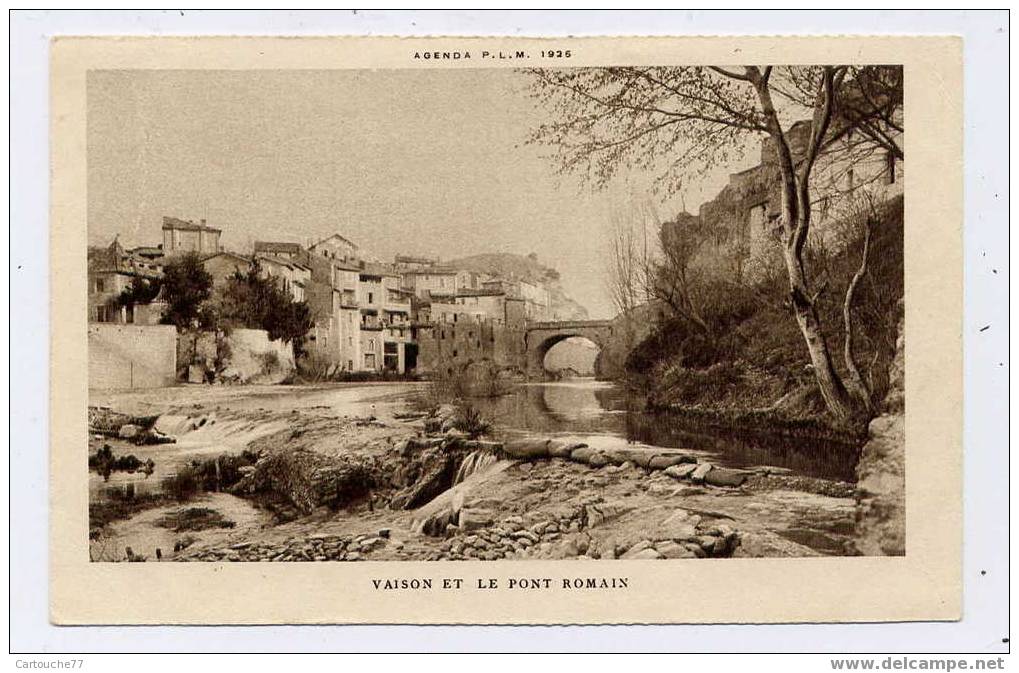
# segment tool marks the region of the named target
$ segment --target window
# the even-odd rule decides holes
[[[105,284],[104,279],[100,278],[96,278],[95,283],[96,292],[105,292]]]
[[[368,344],[368,349],[372,351],[376,350],[375,349],[375,340],[373,339],[369,339]]]
[[[368,294],[368,302],[369,304],[374,303],[373,294],[374,293],[370,292]]]

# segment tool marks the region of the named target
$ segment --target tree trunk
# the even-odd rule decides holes
[[[829,412],[839,421],[849,420],[855,413],[855,405],[834,365],[822,332],[813,297],[809,293],[802,257],[811,222],[811,208],[809,194],[809,182],[812,166],[831,119],[834,100],[834,74],[830,68],[826,68],[824,79],[818,91],[809,146],[798,167],[787,142],[772,99],[768,83],[771,67],[762,72],[755,67],[747,66],[747,76],[757,91],[768,133],[775,145],[782,183],[783,255],[789,279],[791,300],[798,325],[807,347],[818,386]]]
[[[806,344],[816,380],[823,398],[827,407],[834,417],[840,420],[845,420],[853,416],[853,402],[843,382],[834,367],[830,353],[820,328],[820,322],[813,301],[807,294],[805,279],[799,255],[795,249],[786,246],[783,251],[789,275],[791,298],[796,320]]]
[[[871,222],[867,219],[860,266],[852,278],[847,288],[843,305],[844,339],[844,358],[848,376],[847,383],[855,396],[869,412],[873,412],[873,402],[870,389],[865,382],[861,374],[854,355],[853,346],[854,333],[851,313],[856,289],[867,270],[868,265],[871,234]]]

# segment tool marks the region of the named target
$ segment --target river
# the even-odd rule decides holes
[[[857,451],[852,447],[814,440],[798,440],[794,442],[773,437],[751,437],[728,433],[698,431],[687,422],[664,413],[648,413],[617,384],[588,378],[578,378],[563,381],[520,384],[505,396],[471,401],[499,432],[509,435],[543,434],[568,437],[606,448],[621,445],[636,445],[688,449],[705,453],[713,463],[731,467],[768,465],[786,468],[795,474],[842,481],[852,481]]]
[[[420,406],[416,401],[429,394],[429,384],[401,382],[283,386],[178,386],[159,390],[92,391],[89,403],[140,416],[164,415],[160,423],[202,423],[201,427],[183,427],[175,444],[144,446],[96,437],[90,441],[91,452],[108,441],[117,456],[133,454],[143,461],[151,458],[156,466],[153,474],[114,472],[106,478],[90,471],[90,502],[96,503],[158,493],[164,480],[192,461],[241,452],[252,440],[291,426],[291,419],[309,415],[362,417],[373,416],[390,423],[398,413]],[[852,449],[826,446],[802,440],[798,444],[695,431],[674,417],[645,413],[617,384],[583,378],[564,381],[516,384],[505,396],[469,400],[492,426],[492,434],[499,440],[531,435],[569,439],[606,449],[630,446],[682,448],[714,464],[732,467],[768,466],[784,468],[789,474],[843,481],[851,480],[855,456]],[[824,553],[838,553],[839,541],[832,536],[833,521],[843,528],[851,511],[842,501],[778,492],[747,500],[749,507],[766,505],[772,509],[754,516],[763,519],[781,516],[787,520],[775,522],[776,533]],[[131,545],[137,550],[171,549],[176,537],[153,521],[176,507],[165,504],[157,510],[146,510],[116,525],[116,549]],[[218,510],[244,530],[257,530],[271,525],[270,518],[248,501],[225,493],[200,493],[196,505]],[[236,532],[224,530],[201,532],[204,541]]]
[[[667,415],[644,413],[619,385],[586,377],[562,381],[517,384],[508,394],[492,398],[475,398],[470,401],[493,426],[494,433],[502,438],[537,435],[575,439],[603,449],[626,445],[688,449],[705,454],[713,463],[733,467],[769,465],[790,469],[794,474],[837,480],[851,480],[855,454],[849,447],[820,446],[806,442],[801,445],[696,431]],[[200,404],[204,408],[243,411],[287,412],[296,409],[317,409],[343,415],[390,417],[411,407],[415,398],[427,393],[427,384],[398,382],[299,386],[206,387],[184,386],[152,391],[92,392],[93,403],[140,415],[162,413],[169,406]],[[93,472],[90,476],[90,490],[93,498],[110,489],[136,488],[139,494],[154,489],[162,478],[189,460],[225,453],[239,453],[250,440],[277,430],[279,426],[232,420],[202,428],[177,444],[130,448],[130,452],[142,460],[154,459],[155,474],[115,472],[106,480]]]

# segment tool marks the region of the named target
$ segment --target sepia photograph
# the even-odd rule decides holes
[[[89,69],[86,78],[87,247],[78,252],[87,277],[87,451],[63,467],[87,475],[88,558],[92,563],[647,560],[712,564],[728,558],[906,556],[904,210],[907,75],[901,63],[856,63],[573,66],[574,48],[531,42],[520,50],[407,46],[407,69]],[[629,579],[608,567],[569,575],[583,588],[624,589]],[[405,589],[411,580],[387,571],[372,580],[375,590]]]
[[[328,656],[353,653],[683,653],[694,667],[726,667],[725,656],[781,657],[782,670],[1000,670],[1008,652],[1008,440],[1002,429],[1009,403],[1007,86],[1001,86],[1009,14],[974,10],[178,10],[11,11],[10,660],[19,668],[158,668],[172,652],[252,669],[279,667],[264,654]]]

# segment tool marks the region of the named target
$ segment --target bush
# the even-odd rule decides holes
[[[279,357],[275,351],[265,351],[267,352],[259,353],[256,357],[260,363],[262,374],[270,374],[279,369],[280,365]]]
[[[490,429],[490,424],[483,419],[479,410],[471,405],[467,405],[458,408],[453,420],[453,427],[458,430],[467,434],[469,438],[473,439],[488,433]]]

